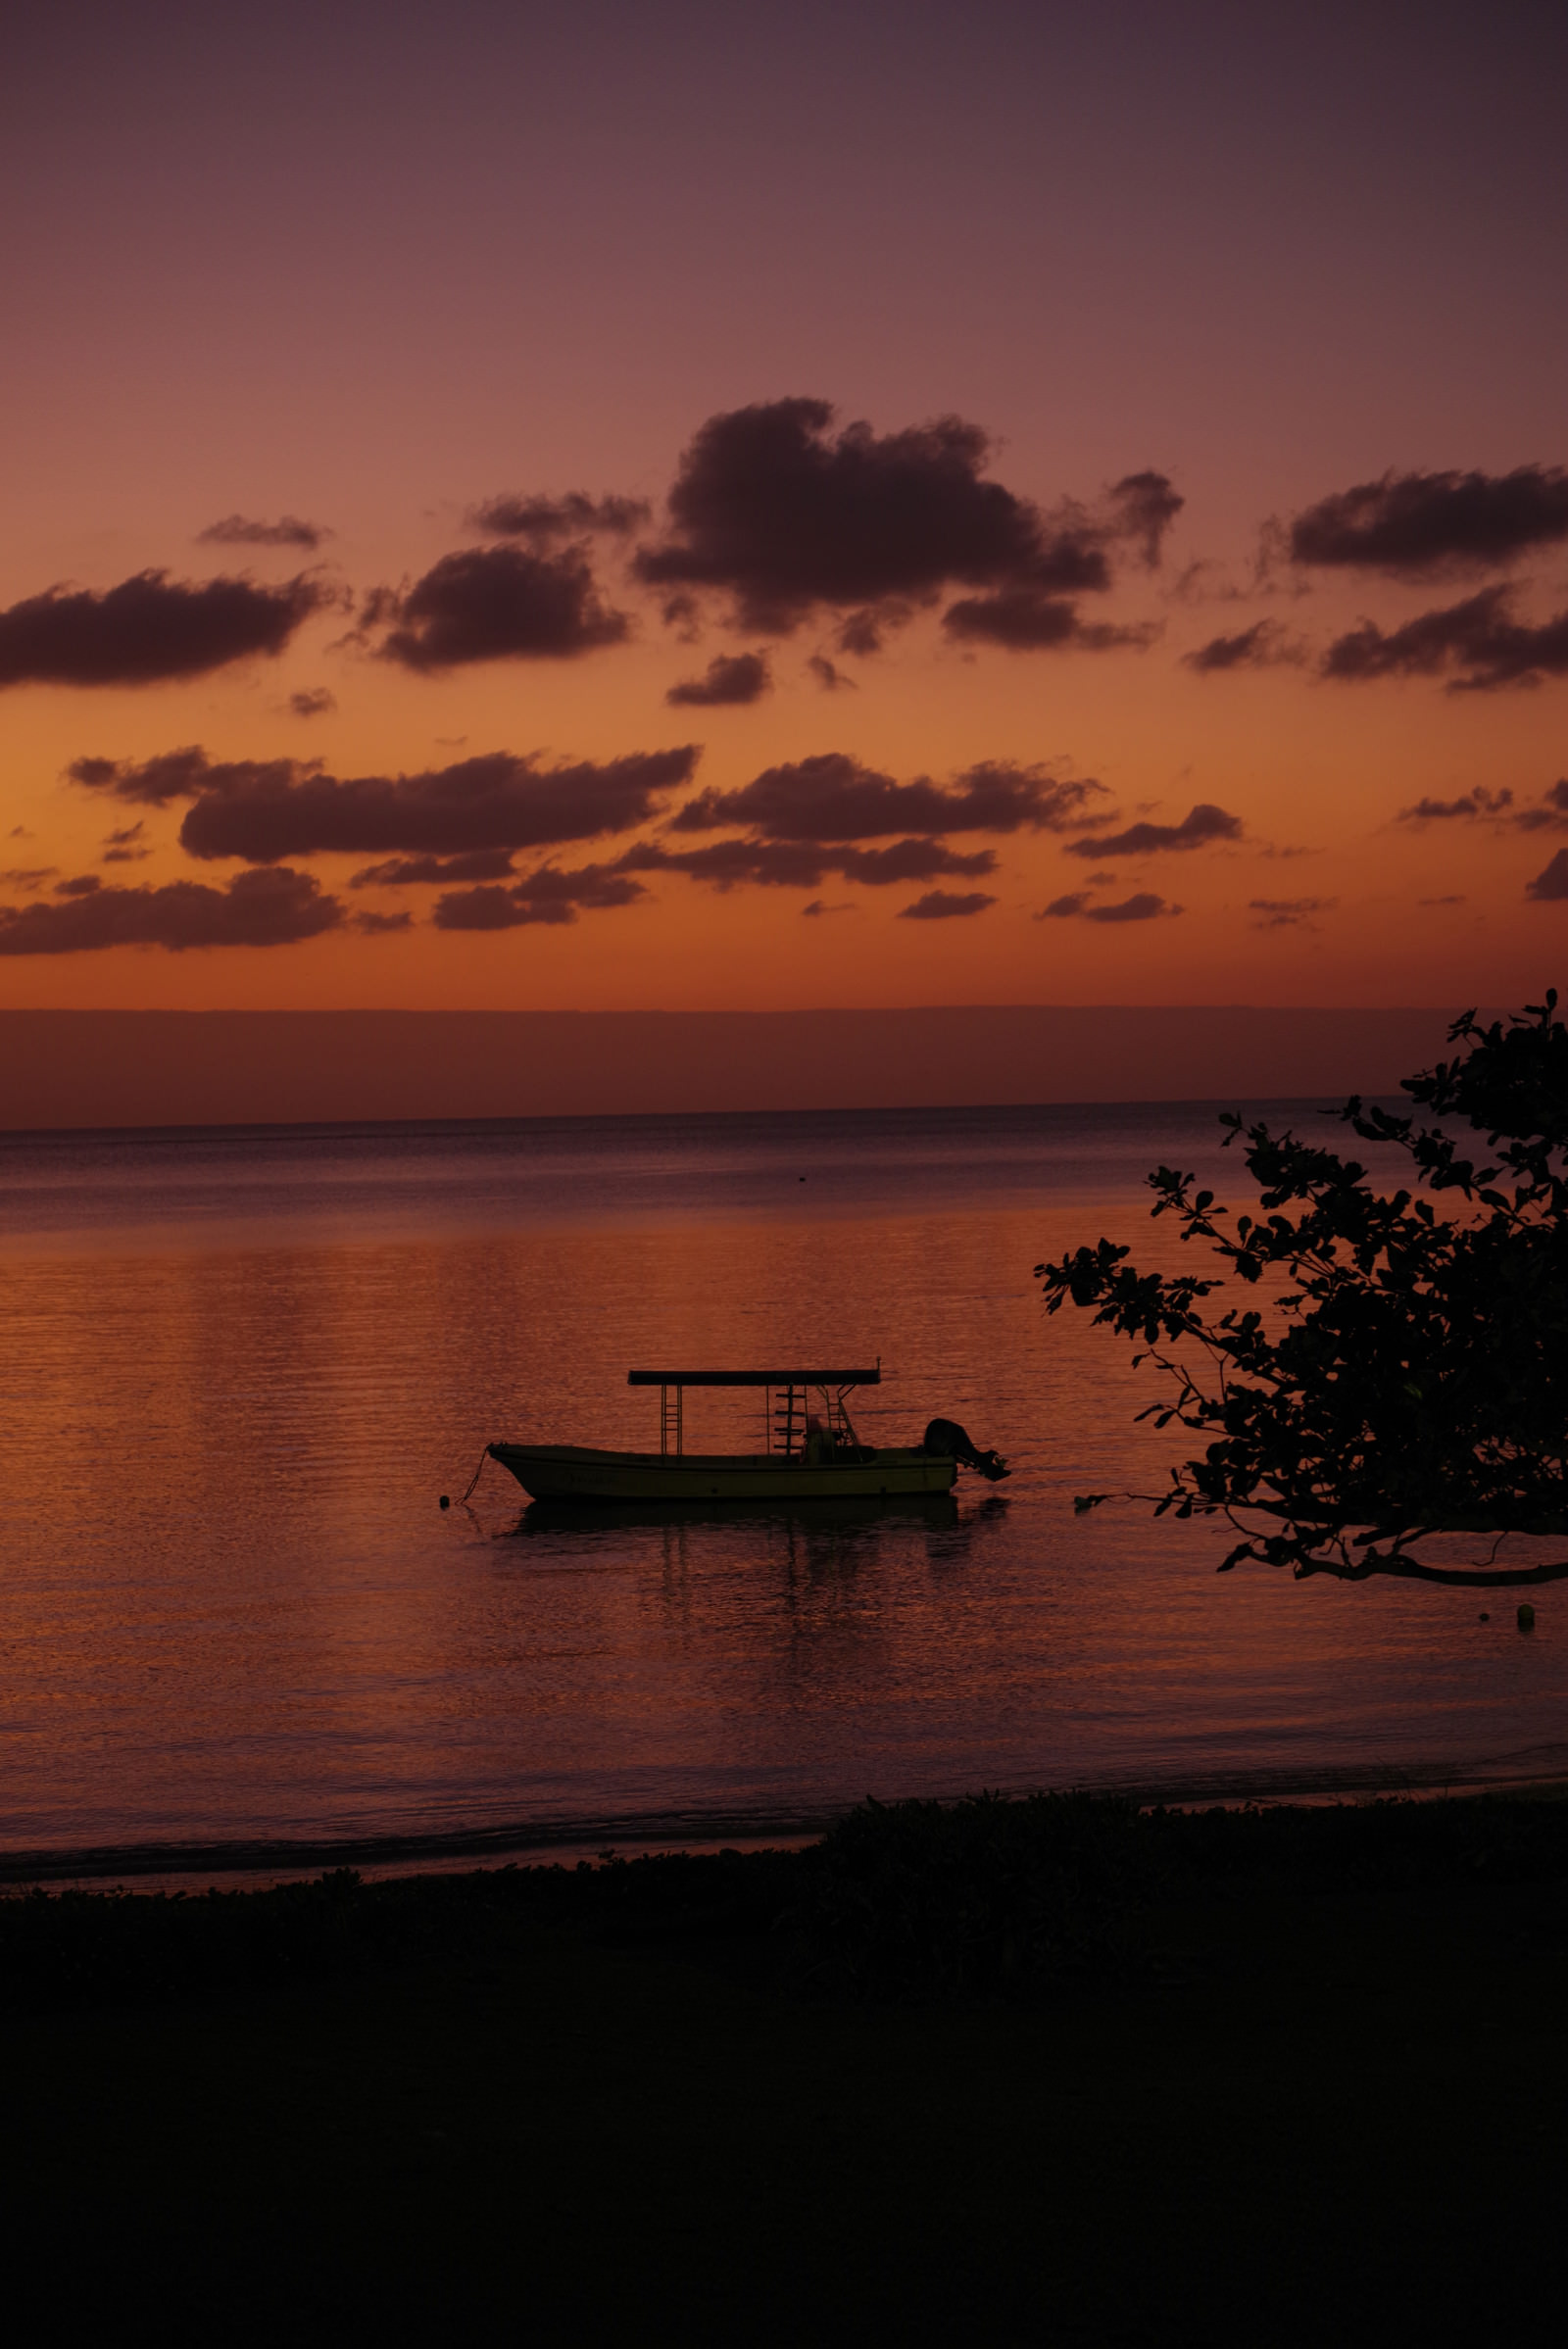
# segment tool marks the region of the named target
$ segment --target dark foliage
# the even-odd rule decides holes
[[[1403,1150],[1430,1198],[1403,1187],[1386,1196],[1356,1161],[1228,1114],[1227,1147],[1240,1138],[1266,1215],[1235,1218],[1190,1176],[1164,1166],[1150,1176],[1157,1215],[1176,1215],[1185,1241],[1199,1240],[1259,1300],[1213,1315],[1204,1302],[1223,1280],[1140,1274],[1108,1239],[1037,1268],[1052,1314],[1068,1300],[1146,1347],[1175,1385],[1175,1399],[1143,1413],[1208,1439],[1203,1452],[1177,1465],[1155,1514],[1224,1516],[1242,1536],[1220,1570],[1248,1559],[1358,1581],[1374,1574],[1477,1586],[1553,1581],[1568,1574],[1568,1557],[1531,1566],[1495,1563],[1506,1536],[1568,1537],[1568,1039],[1549,992],[1544,1004],[1483,1029],[1469,1012],[1449,1032],[1471,1049],[1402,1087],[1429,1115],[1485,1133],[1492,1164],[1464,1154],[1473,1142],[1351,1099],[1339,1114],[1365,1140]],[[1437,1565],[1420,1550],[1444,1533],[1491,1538],[1490,1554],[1466,1566]]]
[[[793,1919],[807,1977],[865,1996],[985,1995],[1114,1966],[1125,1953],[1130,1925],[1152,1884],[1152,1847],[1133,1803],[1081,1793],[1006,1800],[988,1795],[953,1805],[918,1801],[858,1808],[804,1858]]]
[[[1505,1886],[1538,1886],[1559,1905],[1568,1883],[1568,1802],[1514,1796],[1194,1811],[1141,1810],[1131,1797],[1078,1793],[860,1805],[808,1849],[662,1855],[367,1882],[351,1869],[263,1889],[186,1893],[29,1889],[0,1900],[0,2008],[178,2005],[247,1989],[372,1981],[421,1967],[505,1965],[542,1935],[568,1935],[603,1949],[745,1955],[779,1985],[815,1999],[976,2001],[1159,1978],[1199,1913],[1205,1938],[1241,1930],[1239,1901],[1426,1894],[1450,1903],[1472,1890],[1486,1900]]]

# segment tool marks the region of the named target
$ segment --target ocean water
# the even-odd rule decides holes
[[[1209,1109],[1185,1105],[0,1138],[0,1849],[16,1872],[34,1853],[268,1863],[349,1844],[415,1853],[744,1836],[802,1829],[858,1798],[1090,1784],[1179,1796],[1524,1780],[1568,1773],[1567,1655],[1552,1589],[1524,1639],[1506,1595],[1214,1572],[1226,1532],[1121,1505],[1075,1517],[1077,1491],[1159,1487],[1174,1440],[1133,1417],[1159,1390],[1123,1343],[1041,1304],[1034,1264],[1104,1232],[1168,1264],[1179,1243],[1149,1217],[1145,1171],[1164,1159],[1202,1168],[1234,1204],[1253,1203]],[[907,1444],[940,1412],[1011,1458],[1014,1475],[936,1507],[543,1524],[494,1462],[456,1506],[491,1438],[657,1446],[658,1397],[626,1387],[626,1369],[675,1360],[734,1364],[881,1357],[884,1383],[852,1402],[863,1439]],[[689,1446],[752,1448],[761,1417],[756,1395],[687,1394]]]

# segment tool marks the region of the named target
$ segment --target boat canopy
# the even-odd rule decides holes
[[[875,1367],[846,1370],[629,1370],[627,1384],[634,1387],[777,1388],[841,1388],[880,1384],[880,1364]]]

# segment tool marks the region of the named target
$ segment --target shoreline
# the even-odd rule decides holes
[[[818,1841],[862,1807],[863,1797],[813,1806],[606,1814],[597,1818],[519,1821],[445,1831],[309,1836],[174,1838],[81,1846],[0,1849],[0,1898],[45,1885],[55,1889],[85,1888],[131,1881],[150,1891],[222,1879],[235,1889],[301,1881],[347,1867],[369,1882],[489,1866],[564,1864],[617,1857],[794,1849]],[[1455,1772],[1442,1764],[1349,1770],[1207,1775],[1159,1785],[1114,1782],[1057,1789],[1029,1785],[996,1786],[985,1791],[1011,1801],[1061,1791],[1129,1803],[1142,1812],[1218,1809],[1357,1807],[1381,1801],[1442,1802],[1497,1798],[1547,1801],[1568,1797],[1568,1755],[1551,1748],[1550,1766],[1538,1771]],[[954,1807],[976,1798],[973,1791],[874,1798],[886,1808],[913,1799]]]

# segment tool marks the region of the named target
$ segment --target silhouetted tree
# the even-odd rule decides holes
[[[1140,1414],[1209,1439],[1203,1451],[1172,1468],[1169,1492],[1140,1496],[1180,1517],[1223,1515],[1241,1536],[1219,1570],[1250,1560],[1356,1581],[1378,1574],[1485,1588],[1568,1577],[1568,1554],[1534,1566],[1495,1563],[1507,1536],[1568,1537],[1568,1039],[1551,991],[1543,1004],[1483,1028],[1470,1011],[1449,1032],[1470,1049],[1401,1086],[1423,1111],[1472,1129],[1459,1137],[1352,1099],[1337,1114],[1366,1141],[1397,1146],[1413,1166],[1417,1189],[1385,1190],[1358,1163],[1233,1114],[1221,1119],[1261,1192],[1262,1216],[1230,1215],[1195,1178],[1162,1166],[1150,1177],[1157,1215],[1176,1215],[1185,1241],[1201,1242],[1254,1297],[1216,1315],[1204,1304],[1226,1279],[1142,1274],[1109,1240],[1036,1267],[1052,1314],[1069,1300],[1136,1342],[1174,1383],[1175,1395]],[[1488,1556],[1464,1566],[1430,1563],[1419,1553],[1436,1534],[1490,1537]],[[1483,1133],[1492,1164],[1471,1157]],[[1112,1496],[1084,1494],[1080,1512]]]

